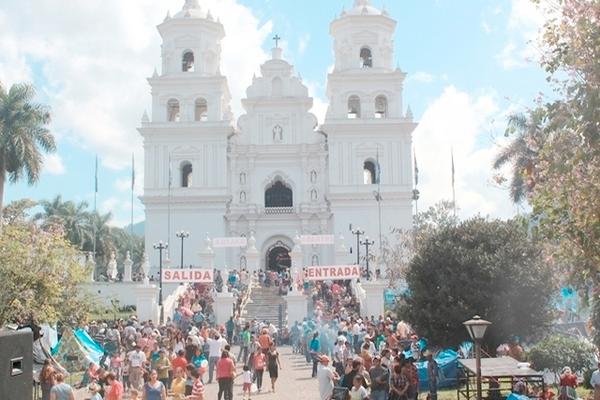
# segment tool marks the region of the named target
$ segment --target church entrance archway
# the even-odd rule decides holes
[[[269,247],[266,253],[266,270],[269,271],[279,272],[283,272],[291,267],[291,260],[290,253],[291,249],[287,245],[281,241],[278,241]]]

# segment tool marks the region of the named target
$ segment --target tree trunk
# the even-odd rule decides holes
[[[0,235],[2,234],[3,230],[3,198],[5,181],[6,175],[6,171],[0,165]]]

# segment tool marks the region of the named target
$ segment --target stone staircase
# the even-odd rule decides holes
[[[280,322],[280,307],[281,309],[281,323],[285,326],[287,318],[287,306],[284,297],[279,295],[279,289],[270,287],[266,288],[258,287],[253,287],[248,301],[242,313],[243,320],[248,322],[254,319],[258,321],[266,321],[273,324],[279,329],[281,329]]]

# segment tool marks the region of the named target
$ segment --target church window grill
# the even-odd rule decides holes
[[[206,121],[207,119],[207,113],[208,109],[207,100],[203,98],[200,98],[195,101],[195,121]]]
[[[368,160],[364,162],[363,169],[363,183],[367,185],[374,184],[378,183],[377,182],[377,175],[376,166],[374,162],[370,160]]]
[[[312,189],[311,192],[311,201],[317,201],[318,197],[318,193],[317,193],[316,189]]]
[[[242,204],[246,203],[246,193],[245,191],[241,191],[240,194],[240,203]]]
[[[167,120],[170,122],[179,122],[180,120],[180,108],[179,101],[176,99],[170,99],[167,104]]]
[[[373,66],[371,49],[367,47],[363,47],[360,51],[361,65],[362,68],[370,68]]]
[[[188,50],[183,53],[182,62],[182,71],[185,72],[194,72],[194,56],[193,52]]]
[[[386,97],[382,95],[376,97],[375,102],[375,117],[376,119],[380,119],[387,118],[388,110],[388,102]]]
[[[314,184],[315,183],[317,182],[317,172],[314,170],[312,170],[310,174],[310,182]]]
[[[361,104],[360,99],[357,95],[353,95],[349,97],[348,102],[348,119],[353,119],[360,118],[361,114]]]
[[[291,189],[282,182],[278,180],[265,191],[265,208],[282,207],[293,207],[293,193]]]
[[[181,165],[181,187],[187,188],[192,186],[193,168],[191,163],[187,161],[184,161]]]
[[[246,183],[246,174],[245,172],[241,172],[239,176],[239,182],[241,185],[245,185]]]

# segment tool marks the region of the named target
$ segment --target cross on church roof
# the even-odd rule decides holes
[[[273,38],[273,39],[275,42],[276,48],[279,48],[278,44],[281,39],[281,37],[278,37],[280,36],[276,34]]]

